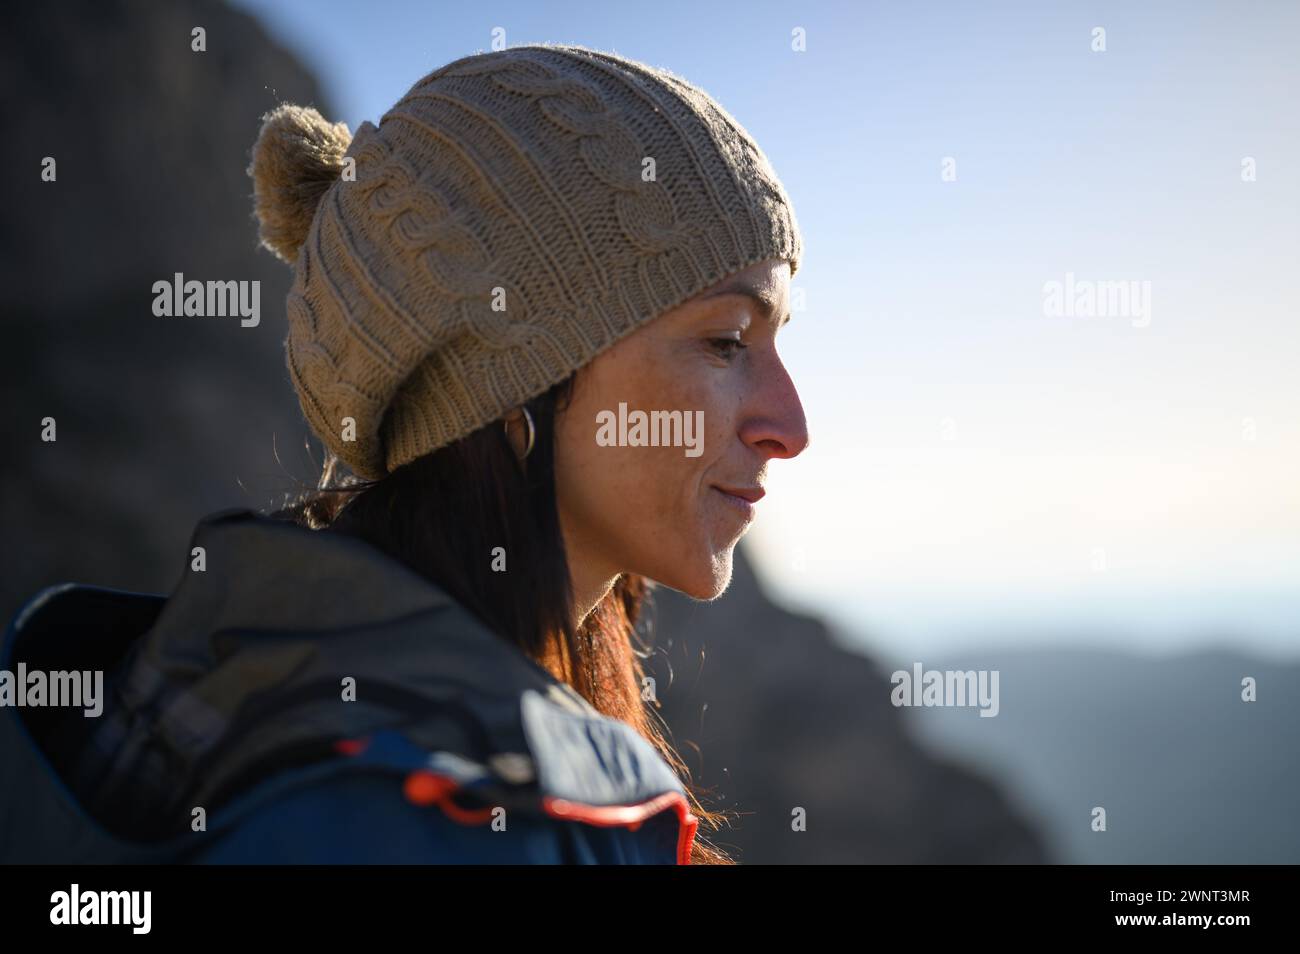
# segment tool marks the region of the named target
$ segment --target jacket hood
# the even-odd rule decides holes
[[[501,804],[573,818],[635,819],[666,807],[676,810],[682,826],[681,850],[687,852],[696,827],[679,780],[650,744],[626,724],[603,716],[573,690],[483,624],[439,587],[364,541],[235,508],[200,520],[191,540],[184,574],[170,598],[74,583],[43,589],[14,617],[0,649],[0,669],[104,671],[103,713],[86,719],[81,709],[0,708],[0,759],[11,769],[17,748],[29,772],[42,775],[68,816],[119,843],[158,843],[188,830],[193,805],[219,815],[238,796],[282,773],[348,752],[349,741],[396,729],[451,788]],[[10,799],[0,809],[0,838],[19,838],[24,808]]]

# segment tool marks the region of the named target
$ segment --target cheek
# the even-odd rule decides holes
[[[558,422],[556,468],[562,507],[588,538],[620,549],[661,549],[675,542],[691,547],[692,531],[712,532],[709,527],[716,517],[707,487],[710,481],[747,476],[743,467],[718,462],[734,450],[737,396],[734,375],[648,339],[628,339],[589,365],[571,403]],[[690,420],[688,435],[693,446],[603,446],[597,442],[598,414],[610,412],[617,417],[620,401],[631,411],[677,411]]]
[[[736,428],[739,397],[730,380],[718,373],[714,380],[702,375],[694,381],[681,381],[671,408],[681,410],[690,417],[691,456],[686,455],[687,448],[679,448],[672,462],[684,473],[709,471],[707,478],[721,481],[735,476],[737,466],[728,466],[727,458],[735,455],[738,449]]]
[[[610,472],[607,459],[593,439],[594,424],[588,426],[588,420],[594,418],[583,407],[573,407],[561,420],[557,429],[556,458],[555,462],[557,493],[561,506],[571,514],[587,521],[608,508],[608,502],[620,480],[619,475]]]
[[[703,457],[686,457],[682,447],[608,446],[596,442],[598,426],[594,410],[581,418],[570,418],[561,430],[556,462],[558,488],[565,508],[589,524],[601,524],[604,533],[618,534],[620,527],[634,527],[639,534],[658,526],[678,523],[683,517],[684,500],[694,496],[698,482],[692,475],[699,471]]]

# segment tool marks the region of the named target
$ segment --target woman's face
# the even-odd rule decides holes
[[[789,264],[771,259],[738,272],[620,340],[577,373],[572,401],[556,418],[557,499],[577,597],[602,588],[623,572],[638,573],[698,599],[712,599],[724,592],[731,579],[733,548],[752,521],[770,459],[795,457],[809,442],[801,401],[775,347],[778,329],[788,317]]]

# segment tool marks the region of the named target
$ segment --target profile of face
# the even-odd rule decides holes
[[[596,357],[576,374],[571,402],[557,414],[555,456],[557,502],[576,593],[601,593],[620,573],[637,573],[703,601],[721,596],[731,581],[733,549],[752,521],[765,484],[769,460],[798,456],[809,442],[804,412],[795,387],[777,352],[777,332],[789,317],[790,264],[774,258],[734,273],[681,305],[652,319]]]

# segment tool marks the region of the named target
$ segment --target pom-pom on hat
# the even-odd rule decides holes
[[[322,442],[358,475],[372,480],[477,430],[558,383],[632,330],[748,265],[775,257],[798,269],[803,248],[793,209],[765,155],[739,123],[703,91],[669,71],[575,45],[537,44],[466,56],[423,77],[376,125],[363,121],[353,138],[344,124],[327,122],[315,109],[285,104],[265,115],[249,168],[263,244],[294,267],[294,281],[287,299],[286,363],[306,419]]]
[[[307,234],[321,198],[329,187],[340,178],[344,160],[352,135],[344,123],[330,124],[313,108],[284,104],[264,116],[261,132],[255,144],[249,174],[254,178],[254,200],[262,244],[284,261],[292,265]]]

